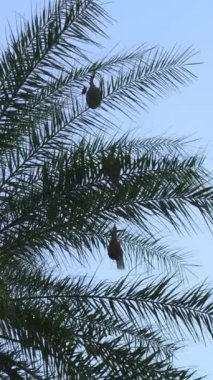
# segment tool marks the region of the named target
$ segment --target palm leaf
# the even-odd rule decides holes
[[[44,275],[43,270],[31,271],[23,270],[20,264],[15,272],[12,268],[2,271],[1,275],[10,294],[9,302],[5,311],[5,315],[1,317],[1,338],[10,349],[20,350],[21,354],[29,363],[37,360],[42,370],[50,373],[57,373],[58,377],[68,378],[85,374],[96,375],[125,376],[126,371],[136,377],[142,374],[154,379],[158,372],[165,377],[167,372],[173,376],[193,376],[190,372],[173,368],[171,362],[175,347],[167,344],[157,333],[145,327],[140,327],[146,320],[154,318],[161,327],[161,320],[169,315],[174,327],[178,322],[178,317],[193,336],[190,326],[191,319],[195,319],[201,330],[206,327],[209,329],[207,319],[211,318],[211,305],[209,301],[209,292],[199,288],[184,294],[178,300],[177,290],[171,291],[168,286],[169,282],[165,279],[151,286],[146,286],[143,280],[130,284],[126,287],[126,279],[110,285],[103,282],[96,284],[89,283],[84,279],[72,282],[68,277],[58,281],[52,275]],[[159,307],[158,311],[153,311],[152,304],[157,302]]]

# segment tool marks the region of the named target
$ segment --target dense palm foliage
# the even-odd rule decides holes
[[[57,0],[11,35],[0,61],[0,160],[0,210],[1,216],[0,255],[0,374],[2,379],[155,379],[199,379],[193,371],[175,368],[173,359],[179,342],[188,334],[197,341],[213,337],[213,308],[211,292],[204,284],[184,291],[181,281],[186,276],[187,260],[177,249],[168,247],[160,238],[160,226],[170,226],[179,232],[196,227],[193,211],[200,214],[210,226],[213,221],[213,190],[211,174],[204,169],[202,156],[188,154],[188,141],[179,139],[153,138],[141,139],[125,135],[111,136],[116,132],[118,116],[122,114],[133,117],[140,108],[145,109],[149,102],[180,85],[186,84],[194,78],[191,68],[194,53],[193,49],[165,51],[157,47],[149,48],[142,46],[135,50],[93,60],[85,50],[85,45],[99,48],[98,39],[105,37],[105,23],[111,20],[98,0]],[[131,282],[128,276],[116,282],[105,281],[99,282],[94,279],[58,276],[47,267],[51,259],[59,262],[63,254],[72,262],[87,263],[90,257],[105,253],[110,230],[115,222],[122,230],[119,237],[124,251],[126,265],[130,268],[136,265],[151,272],[149,277],[140,276]],[[92,110],[83,104],[79,94],[94,72],[101,85],[102,101],[100,108]],[[119,163],[119,175],[116,179],[104,164],[112,151]],[[154,267],[160,268],[160,275],[153,278],[151,273]],[[110,281],[110,274],[104,274]]]

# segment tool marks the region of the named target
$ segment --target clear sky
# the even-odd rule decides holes
[[[155,105],[150,105],[148,113],[141,113],[134,125],[127,119],[122,120],[123,130],[134,127],[138,135],[143,136],[166,134],[173,137],[189,135],[202,139],[195,145],[204,147],[208,146],[207,153],[208,157],[207,164],[209,169],[213,170],[213,155],[212,151],[213,143],[213,97],[212,93],[213,83],[212,67],[213,59],[213,0],[198,1],[194,0],[151,0],[147,1],[141,0],[104,0],[111,15],[115,18],[116,22],[108,31],[112,39],[105,44],[108,50],[118,42],[120,48],[131,48],[146,42],[150,46],[158,44],[166,48],[170,48],[176,44],[185,47],[192,45],[199,51],[198,60],[204,63],[195,69],[199,79],[188,87],[180,87],[180,92],[171,92],[166,99],[158,100]],[[213,237],[203,223],[202,230],[197,235],[193,234],[180,240],[176,239],[176,245],[184,246],[193,253],[194,262],[200,264],[204,267],[198,271],[199,279],[208,278],[208,282],[213,286]],[[202,344],[195,346],[190,339],[187,348],[182,351],[179,356],[180,360],[179,365],[191,366],[195,365],[201,370],[201,374],[209,374],[208,380],[213,380],[213,344],[209,343],[206,347]],[[15,16],[30,16],[31,4],[39,3],[35,0],[9,0],[0,2],[0,47],[5,41],[5,32],[8,21],[12,27],[15,21]],[[98,268],[98,276],[107,278],[107,273],[113,273],[113,265],[104,260]]]

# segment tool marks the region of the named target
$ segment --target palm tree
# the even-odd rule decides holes
[[[18,29],[16,35],[11,33],[6,50],[1,54],[0,69],[1,84],[0,135],[1,168],[0,185],[1,218],[0,251],[0,372],[2,379],[150,379],[200,379],[193,371],[177,368],[174,363],[174,356],[187,333],[197,341],[213,338],[213,308],[210,289],[203,283],[185,291],[181,282],[186,275],[187,263],[183,255],[161,241],[158,227],[165,224],[181,232],[191,226],[195,227],[192,211],[198,212],[210,226],[213,220],[213,191],[211,174],[204,169],[204,157],[188,154],[188,143],[185,139],[153,138],[142,139],[132,137],[128,134],[110,137],[116,130],[116,122],[119,112],[132,117],[140,108],[145,109],[149,102],[175,88],[191,81],[195,76],[190,70],[194,53],[193,49],[165,51],[159,47],[149,48],[142,46],[133,51],[120,53],[94,61],[85,50],[85,46],[99,47],[98,37],[106,37],[105,24],[110,18],[98,0],[57,0]],[[140,276],[131,282],[129,275],[116,282],[60,275],[56,275],[49,267],[50,260],[55,260],[59,266],[62,256],[85,264],[93,256],[107,252],[110,231],[115,223],[120,230],[118,238],[123,250],[125,266],[141,265],[151,272],[147,277]],[[85,83],[92,83],[93,74],[100,81],[101,103],[99,107],[88,107],[79,96]],[[151,269],[158,263],[161,272],[154,276]]]

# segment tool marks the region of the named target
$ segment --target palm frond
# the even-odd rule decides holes
[[[191,265],[187,262],[187,254],[179,249],[175,249],[166,245],[162,243],[160,237],[159,239],[148,236],[144,236],[136,233],[133,233],[130,228],[120,233],[119,238],[121,242],[125,257],[125,261],[130,263],[131,267],[135,265],[146,269],[148,273],[152,273],[152,271],[160,268],[168,274],[173,272],[183,280],[185,278],[184,274],[190,270]]]
[[[146,327],[142,327],[148,319],[154,319],[162,330],[161,321],[169,316],[173,325],[182,329],[182,323],[194,337],[191,322],[195,319],[202,333],[205,327],[213,334],[207,320],[211,319],[212,312],[209,297],[209,291],[205,292],[201,287],[185,294],[178,298],[177,287],[171,291],[168,280],[165,279],[151,286],[146,286],[143,280],[127,285],[126,279],[113,284],[102,282],[95,285],[82,279],[77,281],[71,281],[68,277],[58,281],[50,275],[44,275],[43,271],[30,272],[18,269],[17,271],[1,272],[1,276],[4,281],[10,296],[5,312],[5,316],[1,318],[1,330],[3,334],[1,337],[10,349],[14,347],[19,348],[24,356],[30,361],[37,359],[44,371],[46,363],[49,373],[53,372],[66,379],[88,373],[103,375],[124,377],[127,372],[136,378],[142,374],[148,379],[155,379],[158,373],[165,377],[166,372],[172,375],[193,375],[188,371],[175,369],[172,364],[172,358],[175,347],[169,345],[155,332]],[[158,304],[158,309],[154,311],[153,303]],[[183,304],[187,312],[183,311]],[[197,339],[199,334],[194,334]]]
[[[104,148],[101,141],[96,140],[89,142],[82,140],[80,144],[75,144],[69,154],[65,152],[46,154],[46,163],[42,165],[42,156],[38,158],[36,163],[33,159],[28,161],[24,151],[19,151],[17,155],[12,155],[8,160],[9,173],[2,169],[2,183],[1,187],[2,195],[1,220],[2,252],[21,250],[25,247],[31,255],[33,249],[38,255],[44,248],[54,252],[53,245],[69,251],[76,250],[80,259],[88,257],[88,250],[92,253],[106,244],[107,233],[113,221],[124,226],[129,223],[133,226],[137,226],[149,233],[156,220],[160,222],[169,222],[177,229],[187,229],[192,223],[191,207],[199,211],[205,220],[212,220],[212,194],[211,177],[203,166],[204,157],[195,156],[180,156],[164,155],[160,152],[141,153],[139,147],[140,143],[143,152],[143,146],[142,141],[121,140]],[[119,160],[121,170],[118,182],[114,183],[103,170],[103,158],[109,154],[113,148]],[[32,135],[32,149],[37,150],[37,136]],[[173,259],[178,256],[173,253]],[[134,252],[131,258],[135,257]]]
[[[116,319],[124,323],[126,318],[131,321],[137,328],[139,321],[150,321],[152,319],[162,328],[163,323],[167,320],[168,329],[170,325],[184,331],[184,327],[195,339],[205,339],[203,333],[205,329],[211,338],[213,334],[212,325],[212,305],[211,301],[212,291],[207,289],[205,284],[192,288],[185,292],[168,278],[150,282],[146,279],[140,279],[132,283],[128,281],[128,277],[120,280],[116,283],[98,282],[97,284],[87,283],[84,278],[77,281],[70,282],[69,278],[65,278],[61,281],[57,281],[51,276],[46,277],[41,273],[37,272],[34,278],[28,280],[27,286],[26,274],[23,273],[21,286],[26,288],[28,294],[23,295],[23,289],[21,295],[13,297],[14,301],[21,302],[31,301],[39,302],[45,299],[49,302],[56,301],[58,297],[72,303],[73,307],[75,306],[80,307],[79,302],[82,303],[82,310],[84,310],[84,301],[87,313],[88,307],[95,311],[97,307]],[[30,280],[31,289],[38,285],[47,294],[39,294],[39,287],[37,294],[32,295],[27,288]],[[13,281],[17,281],[16,273]]]
[[[177,89],[177,85],[186,85],[191,79],[195,78],[195,75],[189,71],[190,60],[195,54],[194,49],[189,48],[184,51],[181,51],[173,49],[169,52],[159,49],[151,51],[147,61],[135,66],[136,67],[125,74],[121,73],[116,79],[112,78],[110,82],[106,84],[103,90],[103,108],[107,110],[108,108],[118,110],[125,113],[128,117],[128,112],[131,111],[136,110],[136,107],[146,109],[147,101],[152,101],[157,97],[165,95],[166,92],[171,89]]]
[[[25,132],[26,125],[33,115],[31,106],[31,117],[29,113],[29,106],[36,93],[41,90],[44,86],[45,81],[49,78],[56,78],[56,72],[61,70],[63,60],[67,61],[70,57],[74,60],[79,59],[89,61],[84,53],[81,45],[85,43],[90,44],[97,45],[97,39],[92,37],[91,32],[95,35],[98,34],[107,37],[102,27],[105,20],[110,20],[106,12],[97,1],[91,0],[81,0],[75,1],[63,0],[59,0],[44,9],[40,17],[36,14],[31,21],[25,24],[18,31],[18,38],[12,34],[8,42],[9,46],[5,53],[2,53],[0,61],[0,75],[1,79],[0,94],[1,101],[0,124],[0,133],[4,139],[10,145],[16,135]],[[24,123],[17,120],[17,113],[24,117]],[[16,125],[13,124],[16,117]]]

